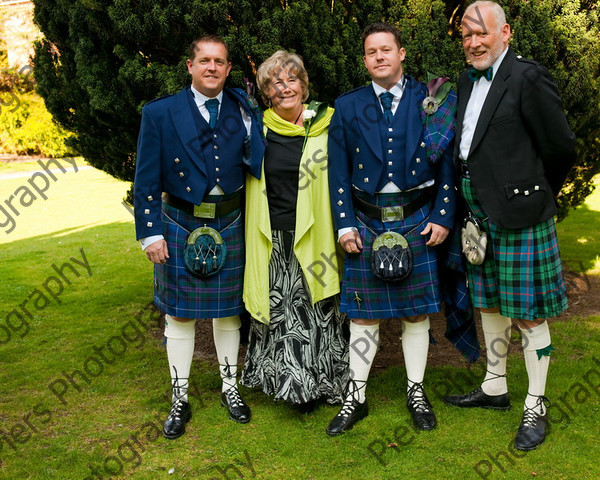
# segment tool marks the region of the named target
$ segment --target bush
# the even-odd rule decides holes
[[[74,135],[60,128],[53,122],[51,114],[46,110],[43,99],[35,93],[26,93],[18,95],[14,94],[0,93],[4,104],[10,103],[9,107],[3,107],[0,113],[0,153],[7,154],[29,155],[36,154],[52,157],[65,157],[73,154],[65,144],[66,140]]]
[[[75,2],[68,0],[35,0],[34,18],[46,37],[36,44],[35,70],[36,86],[59,125],[77,134],[72,141],[73,148],[94,166],[120,179],[132,181],[135,173],[136,143],[142,106],[148,101],[161,95],[174,93],[190,82],[185,66],[186,49],[192,39],[203,33],[220,34],[228,43],[234,61],[229,86],[242,86],[243,77],[253,79],[257,66],[277,49],[284,48],[302,55],[310,78],[310,90],[313,98],[331,103],[340,93],[364,84],[369,78],[363,66],[360,33],[366,24],[384,19],[401,27],[404,45],[407,51],[406,72],[419,78],[429,71],[456,79],[465,66],[460,37],[460,19],[468,0],[326,0],[213,0],[171,0],[164,2],[149,0],[90,0]],[[569,176],[560,201],[561,218],[571,208],[581,204],[592,189],[594,175],[600,172],[600,55],[599,0],[541,0],[535,1],[501,0],[514,31],[512,44],[518,53],[543,63],[555,75],[571,127],[578,138],[578,163]]]

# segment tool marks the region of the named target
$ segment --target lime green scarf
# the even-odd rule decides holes
[[[325,131],[328,127],[333,113],[333,109],[328,109],[325,103],[312,101],[310,105],[304,104],[306,108],[304,113],[310,110],[315,111],[315,117],[305,120],[303,126],[293,124],[285,120],[275,113],[271,107],[264,112],[263,124],[267,127],[280,135],[291,136],[299,136],[316,137]]]

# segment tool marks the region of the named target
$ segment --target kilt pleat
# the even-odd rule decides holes
[[[155,264],[154,302],[159,309],[169,315],[185,318],[220,318],[239,314],[243,311],[242,288],[245,257],[243,238],[243,219],[240,208],[219,218],[210,220],[197,218],[178,209],[163,203],[162,208],[163,234],[167,243],[169,258],[165,264]],[[220,232],[227,249],[227,254],[224,266],[216,275],[206,278],[199,278],[189,273],[185,266],[183,258],[183,248],[190,232],[205,225],[211,227]]]
[[[355,209],[358,222],[357,227],[363,241],[363,251],[358,254],[346,254],[344,264],[344,273],[341,290],[341,310],[351,318],[377,319],[388,318],[399,318],[439,312],[441,308],[441,301],[436,252],[434,248],[425,245],[427,239],[419,234],[426,225],[431,206],[426,205],[406,219],[393,222],[383,222],[372,218]],[[370,264],[373,243],[377,235],[391,230],[401,234],[408,240],[413,256],[413,269],[409,277],[398,283],[384,282],[373,275]],[[416,198],[421,192],[413,191],[394,194],[360,195],[367,201],[382,207],[404,205]]]
[[[490,308],[499,307],[501,314],[512,318],[528,320],[557,316],[567,308],[566,286],[563,273],[554,219],[552,218],[532,226],[515,230],[501,228],[485,215],[470,179],[465,178],[461,179],[461,192],[469,208],[481,223],[489,238],[484,264],[478,266],[467,263],[467,271],[471,299],[476,308]]]

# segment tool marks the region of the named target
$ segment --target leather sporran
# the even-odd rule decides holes
[[[461,238],[462,250],[468,262],[474,265],[479,265],[484,262],[487,245],[487,234],[483,231],[479,222],[474,216],[469,213],[468,217],[464,221],[464,225],[461,231]]]
[[[405,237],[395,232],[386,232],[376,237],[373,244],[371,256],[371,268],[374,275],[381,280],[388,282],[400,282],[409,276],[413,267],[413,260],[411,251],[408,242]]]
[[[205,225],[192,231],[187,240],[183,250],[184,262],[187,270],[195,276],[205,278],[215,275],[220,271],[225,262],[227,251],[226,246],[219,232],[212,228]]]

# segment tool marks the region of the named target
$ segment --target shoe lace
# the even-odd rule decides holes
[[[168,416],[168,420],[176,419],[178,420],[181,418],[183,406],[183,402],[179,399],[178,399],[174,401],[172,405],[171,410]]]
[[[225,394],[228,400],[229,405],[234,408],[240,407],[244,405],[243,399],[239,393],[237,386],[236,386],[229,389],[225,392]]]
[[[499,374],[486,369],[486,377],[481,383],[480,387],[479,387],[471,392],[471,394],[473,394],[477,392],[481,389],[481,391],[485,394],[486,392],[482,389],[483,384],[487,381],[494,380],[501,378],[506,378],[506,374]],[[488,376],[489,374],[489,378],[487,378]],[[505,393],[507,392],[502,392]]]
[[[360,380],[349,379],[346,398],[339,413],[339,415],[346,417],[350,416],[354,412],[355,406],[355,402],[358,402],[359,397],[358,394],[361,389],[366,387],[366,381]],[[362,382],[362,385],[357,385]]]
[[[413,382],[409,389],[407,393],[407,400],[410,405],[415,411],[424,413],[427,412],[431,412],[431,406],[425,394],[422,382]]]
[[[529,427],[534,428],[537,422],[537,419],[544,414],[543,406],[547,408],[550,406],[550,402],[548,398],[542,395],[537,396],[536,404],[532,407],[525,406],[523,417],[523,424]],[[534,410],[539,406],[539,413]],[[531,396],[535,396],[528,393]]]
[[[493,380],[497,380],[495,379],[506,377],[506,374],[497,374],[497,373],[486,370],[486,373],[493,376],[489,378],[485,378],[482,382],[483,383],[486,381]]]
[[[172,367],[175,373],[175,379],[173,379],[172,384],[173,397],[175,398],[175,401],[185,401],[185,395],[187,394],[189,383],[187,378],[179,378],[176,367],[173,365]]]
[[[221,366],[224,377],[223,378],[223,382],[228,388],[225,390],[229,390],[234,388],[237,389],[236,383],[236,379],[232,371],[232,365],[228,361],[228,357],[224,356],[225,364],[220,364],[220,368]]]

